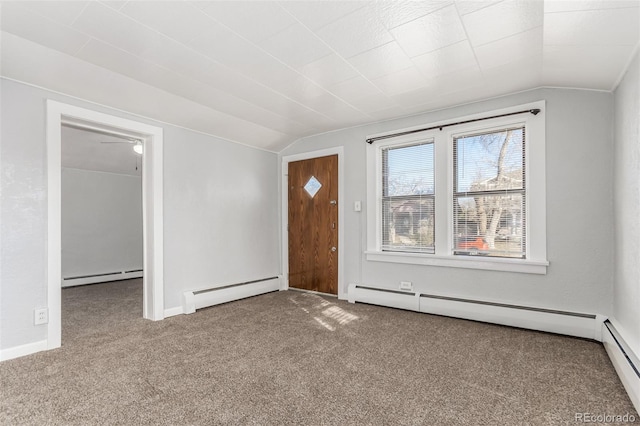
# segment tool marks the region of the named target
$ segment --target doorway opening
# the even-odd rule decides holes
[[[163,200],[162,196],[163,180],[163,133],[162,128],[50,100],[47,103],[47,134],[48,198],[48,271],[47,276],[49,319],[47,337],[47,350],[61,346],[62,243],[62,192],[62,164],[61,151],[63,126],[95,132],[111,136],[117,136],[139,140],[144,153],[140,163],[142,183],[142,241],[143,251],[142,268],[144,272],[143,283],[143,317],[152,320],[160,320],[164,318],[163,267]]]
[[[143,294],[143,226],[142,203],[142,159],[141,142],[135,135],[125,136],[85,129],[63,123],[61,155],[62,263],[62,337],[66,343],[104,327],[142,318]]]

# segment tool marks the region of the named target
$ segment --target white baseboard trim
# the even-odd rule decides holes
[[[634,406],[636,411],[640,412],[640,364],[636,364],[638,361],[638,355],[633,353],[614,325],[607,321],[602,326],[603,343],[606,351],[620,379]]]
[[[182,313],[189,314],[195,313],[197,309],[208,307],[270,292],[281,290],[281,275],[272,277],[239,283],[217,286],[206,289],[184,292],[182,300]]]
[[[525,306],[511,305],[487,301],[471,300],[438,295],[415,293],[350,284],[348,296],[351,303],[360,302],[464,319],[548,332],[585,338],[602,341],[602,324],[607,317],[599,315],[568,312]]]
[[[166,318],[179,315],[184,314],[183,308],[182,306],[166,309],[164,311],[164,318]]]
[[[121,272],[106,274],[100,274],[92,276],[87,276],[75,278],[74,277],[68,278],[63,278],[62,283],[63,288],[96,283],[115,281],[137,278],[143,277],[143,271],[126,272]]]
[[[0,361],[4,361],[28,355],[38,352],[44,351],[48,349],[47,340],[44,340],[35,342],[10,348],[0,350]]]
[[[597,316],[577,316],[566,314],[490,305],[422,297],[420,303],[420,312],[454,317],[521,328],[573,336],[597,340],[596,329],[601,327],[601,322],[596,324]]]
[[[416,311],[420,311],[420,302],[418,293],[393,290],[383,289],[377,289],[361,286],[354,284],[349,284],[348,289],[348,302],[353,303],[358,302],[407,310]]]

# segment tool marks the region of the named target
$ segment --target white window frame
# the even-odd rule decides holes
[[[546,274],[549,263],[546,257],[546,211],[545,124],[545,101],[537,102],[461,117],[407,129],[400,129],[385,134],[390,134],[447,123],[471,120],[531,109],[541,109],[537,115],[526,113],[505,117],[480,121],[376,141],[367,146],[367,247],[365,253],[367,261],[386,262],[525,273]],[[494,130],[525,124],[525,147],[526,235],[526,259],[453,255],[453,137],[462,134]],[[435,254],[381,251],[382,225],[382,164],[381,149],[391,146],[399,146],[427,140],[434,138],[435,166]],[[386,135],[384,134],[369,135],[368,138]]]

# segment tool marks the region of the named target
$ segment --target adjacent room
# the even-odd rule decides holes
[[[640,163],[640,0],[123,1],[0,1],[0,424],[552,424],[640,422]]]

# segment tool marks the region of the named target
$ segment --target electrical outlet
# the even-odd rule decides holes
[[[401,281],[400,284],[399,289],[401,290],[408,291],[413,291],[412,282]]]
[[[48,308],[39,308],[34,310],[34,324],[36,325],[47,324],[48,322]]]

